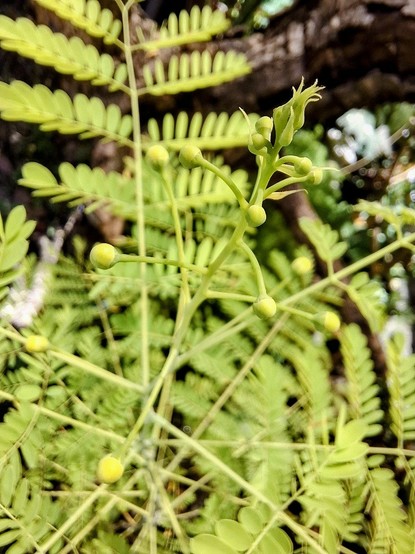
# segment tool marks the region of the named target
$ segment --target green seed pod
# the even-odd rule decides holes
[[[94,246],[90,253],[90,260],[95,267],[102,269],[108,269],[117,263],[119,256],[115,248],[111,245],[107,243],[102,243]]]
[[[266,295],[260,295],[257,299],[253,305],[253,310],[256,315],[261,319],[268,319],[274,316],[276,312],[276,304],[274,300],[270,296]]]
[[[263,224],[266,220],[266,213],[265,209],[261,206],[257,205],[251,205],[248,209],[246,213],[246,220],[249,225],[253,227],[257,227]]]
[[[293,260],[292,265],[293,271],[299,275],[304,275],[309,273],[313,268],[313,263],[311,259],[305,256],[299,256]]]
[[[159,145],[152,145],[148,150],[146,156],[147,160],[154,169],[159,170],[166,166],[169,160],[169,154],[167,150],[163,146]]]
[[[107,455],[100,460],[98,464],[97,471],[97,478],[100,482],[108,484],[112,484],[119,480],[122,476],[124,472],[124,467],[119,459],[111,455]]]
[[[306,157],[303,157],[298,159],[299,160],[294,163],[294,168],[296,172],[300,175],[305,175],[309,174],[313,167],[313,165],[310,159]]]
[[[200,162],[204,159],[203,158],[201,151],[198,147],[191,145],[185,145],[181,150],[179,156],[179,161],[185,168],[190,169],[200,166]]]
[[[341,323],[340,319],[336,313],[329,311],[327,311],[323,316],[323,323],[324,327],[328,332],[332,333],[336,333],[340,329]]]
[[[47,338],[43,336],[39,335],[31,335],[26,338],[25,344],[25,348],[27,352],[32,353],[38,353],[45,352],[49,347],[49,342]]]

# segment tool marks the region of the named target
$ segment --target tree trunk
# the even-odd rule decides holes
[[[415,94],[415,0],[311,0],[307,2],[296,3],[293,8],[273,20],[265,33],[256,33],[248,37],[225,38],[212,44],[214,48],[234,49],[246,53],[254,70],[247,77],[205,92],[199,100],[206,110],[217,104],[223,109],[235,110],[240,106],[249,111],[265,111],[289,99],[292,85],[297,86],[303,75],[307,85],[316,79],[326,87],[322,100],[308,110],[308,118],[327,121],[337,117],[352,107],[372,107],[383,102],[398,101],[414,101]]]

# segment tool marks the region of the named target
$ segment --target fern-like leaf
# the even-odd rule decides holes
[[[347,244],[344,242],[339,242],[339,234],[327,224],[323,224],[319,219],[313,220],[309,218],[302,218],[298,221],[302,230],[307,236],[312,243],[322,260],[328,262],[332,262],[342,256],[347,251]]]
[[[22,206],[17,206],[11,210],[5,224],[0,214],[0,299],[4,297],[7,293],[6,286],[14,281],[19,275],[21,271],[18,266],[27,253],[29,245],[28,239],[37,224],[33,221],[25,221],[26,217],[26,209]],[[0,316],[5,315],[0,312]]]
[[[73,100],[62,90],[52,91],[44,85],[39,84],[32,87],[21,81],[16,80],[10,84],[0,83],[0,109],[3,119],[11,121],[19,120],[31,123],[39,123],[42,131],[58,131],[63,134],[80,134],[80,138],[88,138],[102,136],[109,140],[115,141],[120,144],[131,145],[129,138],[132,130],[132,115],[122,115],[120,108],[114,104],[106,107],[100,98],[94,97],[89,98],[83,94],[76,94]]]
[[[36,162],[29,162],[22,167],[22,179],[19,179],[19,184],[35,190],[32,195],[51,198],[53,202],[67,202],[72,206],[83,204],[88,204],[86,211],[91,212],[99,208],[104,208],[116,215],[129,219],[134,220],[136,215],[134,208],[134,191],[130,180],[115,172],[106,173],[100,168],[91,168],[84,164],[74,166],[66,162],[62,163],[59,167],[60,184],[55,177],[47,168]]]
[[[388,389],[390,394],[389,413],[391,420],[391,429],[398,440],[399,446],[403,446],[404,441],[415,440],[415,354],[408,356],[403,353],[404,340],[402,335],[397,335],[388,343],[386,352]]]
[[[124,85],[127,75],[127,67],[123,62],[116,67],[112,56],[106,53],[100,54],[94,45],[86,44],[77,36],[69,38],[60,33],[53,33],[51,29],[44,25],[37,26],[27,18],[20,18],[13,20],[1,14],[0,19],[0,42],[3,49],[17,52],[21,55],[32,59],[39,64],[55,68],[58,72],[71,75],[78,80],[90,80],[93,85],[108,85],[110,90],[122,89],[128,93],[129,88]]]
[[[178,15],[171,13],[166,21],[160,29],[157,38],[145,39],[140,28],[137,29],[137,35],[140,43],[139,47],[144,50],[149,51],[186,44],[196,43],[210,40],[212,36],[226,31],[230,25],[230,20],[228,20],[223,12],[219,10],[213,10],[206,4],[202,9],[195,4],[190,11],[184,10],[180,11]]]
[[[218,85],[233,80],[250,72],[250,68],[244,55],[231,51],[226,52],[220,51],[213,56],[207,51],[194,51],[190,54],[184,53],[180,55],[174,55],[170,58],[166,70],[161,59],[156,59],[153,66],[148,64],[143,67],[143,75],[145,86],[138,90],[140,95],[149,94],[154,95],[175,94]]]
[[[103,39],[105,44],[116,44],[120,46],[123,44],[117,38],[121,31],[122,25],[120,20],[115,19],[111,11],[106,8],[102,9],[98,0],[36,0],[37,4],[53,12],[61,18],[68,21],[76,27],[83,30],[91,36]]]
[[[382,300],[382,290],[380,284],[374,280],[370,278],[368,274],[364,272],[360,272],[353,276],[349,284],[343,286],[352,301],[357,305],[361,313],[367,320],[372,331],[377,332],[382,328],[385,318],[385,306]]]
[[[402,503],[398,495],[398,490],[399,486],[394,479],[394,474],[390,469],[382,468],[375,468],[370,472],[370,481],[369,485],[370,495],[369,501],[371,521],[370,519],[369,532],[370,540],[366,550],[369,554],[382,554],[386,552],[395,552],[401,554],[412,554],[414,551],[414,538],[410,528],[407,522],[407,517],[403,508]]]
[[[211,111],[204,120],[201,112],[196,112],[190,120],[187,112],[180,112],[175,120],[172,114],[166,114],[160,126],[155,119],[150,119],[148,123],[148,137],[143,136],[143,148],[148,148],[154,144],[162,144],[168,149],[177,151],[187,144],[192,144],[202,149],[221,149],[247,145],[249,130],[241,112],[237,111],[230,115],[225,112],[217,114]],[[250,113],[249,117],[252,122],[259,116]]]
[[[383,412],[380,408],[379,386],[376,383],[376,375],[373,368],[373,362],[371,358],[371,353],[367,346],[367,340],[358,326],[353,324],[343,328],[340,337],[341,351],[344,363],[346,380],[347,384],[346,395],[349,407],[349,414],[354,419],[362,419],[367,425],[367,436],[374,436],[381,432],[382,428],[381,424]]]

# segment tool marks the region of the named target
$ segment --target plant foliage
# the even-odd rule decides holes
[[[0,113],[5,120],[38,124],[41,130],[103,141],[127,148],[119,172],[63,161],[56,169],[28,160],[18,183],[42,198],[125,220],[125,234],[112,243],[93,246],[74,236],[67,255],[60,254],[62,232],[38,260],[27,252],[34,225],[21,205],[0,221],[0,395],[3,417],[0,427],[0,546],[7,554],[93,552],[265,554],[410,553],[414,548],[415,481],[413,447],[415,411],[414,356],[404,357],[401,338],[394,336],[386,342],[386,376],[377,374],[365,334],[356,324],[346,325],[338,315],[347,298],[353,301],[374,333],[381,329],[385,315],[379,285],[369,277],[366,267],[399,248],[413,249],[414,236],[403,226],[414,222],[414,211],[407,207],[403,219],[391,208],[383,207],[383,217],[397,229],[396,240],[384,249],[339,269],[348,246],[328,223],[303,219],[300,225],[327,271],[327,277],[318,276],[313,253],[304,246],[282,253],[272,243],[262,264],[258,263],[259,227],[266,221],[268,201],[283,198],[292,182],[308,189],[320,186],[323,169],[288,149],[304,122],[306,104],[319,100],[321,86],[300,84],[286,104],[276,107],[271,117],[246,113],[165,114],[161,122],[139,113],[143,96],[173,94],[220,84],[243,75],[250,69],[243,54],[205,51],[202,44],[230,25],[221,12],[195,7],[171,16],[165,24],[148,32],[135,25],[134,2],[117,0],[119,18],[95,0],[35,0],[75,29],[70,38],[27,19],[0,18],[1,46],[109,94],[105,98],[84,92],[69,93],[23,82],[0,83]],[[257,179],[225,164],[218,150],[245,145],[257,161]],[[23,291],[30,316],[18,325],[13,315]],[[127,96],[130,108],[120,108],[113,92]],[[377,203],[358,206],[369,214],[379,212]],[[335,360],[329,345],[337,341],[340,346]],[[146,63],[135,63],[144,52]]]

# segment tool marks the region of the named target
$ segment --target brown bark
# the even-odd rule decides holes
[[[324,121],[338,116],[353,107],[372,106],[387,101],[415,100],[415,4],[414,0],[320,0],[298,3],[290,10],[274,20],[266,32],[240,38],[226,38],[215,42],[214,47],[244,51],[252,64],[253,72],[244,78],[211,91],[207,91],[203,99],[203,105],[219,103],[223,109],[235,110],[240,106],[252,111],[271,109],[287,99],[293,85],[297,85],[303,75],[308,85],[316,79],[326,87],[322,101],[309,109],[309,117]]]

